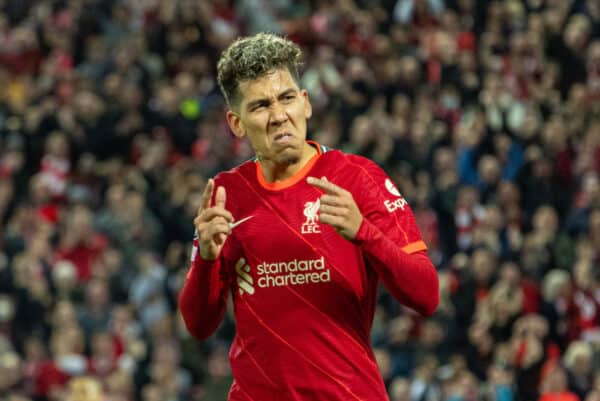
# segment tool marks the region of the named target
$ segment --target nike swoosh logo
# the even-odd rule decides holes
[[[237,221],[233,223],[229,223],[230,230],[231,229],[232,229],[243,223],[248,220],[252,218],[253,216],[254,215],[250,215]]]

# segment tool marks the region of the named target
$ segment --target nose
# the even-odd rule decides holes
[[[288,118],[286,108],[278,102],[275,102],[272,104],[270,116],[270,121],[272,125],[280,125],[285,122],[286,122]]]

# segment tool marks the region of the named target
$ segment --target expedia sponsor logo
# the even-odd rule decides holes
[[[401,197],[401,195],[397,188],[396,187],[389,178],[386,178],[384,184],[387,190],[393,195],[397,197]]]
[[[400,198],[393,201],[389,200],[384,200],[384,204],[387,210],[391,213],[392,213],[398,209],[404,210],[406,204],[406,200],[404,198]]]
[[[397,199],[391,200],[385,200],[384,205],[390,214],[399,209],[404,210],[407,202],[402,196],[396,187],[389,178],[386,178],[384,184],[389,193],[393,195]]]

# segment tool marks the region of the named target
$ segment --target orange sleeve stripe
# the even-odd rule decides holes
[[[427,246],[424,241],[420,240],[420,241],[413,242],[409,244],[402,247],[402,251],[409,254],[415,253],[420,251],[427,250]]]

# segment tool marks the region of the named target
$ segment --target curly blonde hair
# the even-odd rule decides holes
[[[238,38],[222,53],[217,65],[217,76],[219,87],[229,107],[238,106],[240,101],[239,84],[244,81],[253,80],[278,69],[287,68],[297,84],[299,80],[298,70],[301,64],[302,52],[299,46],[287,39],[270,33],[261,33],[248,37]]]

